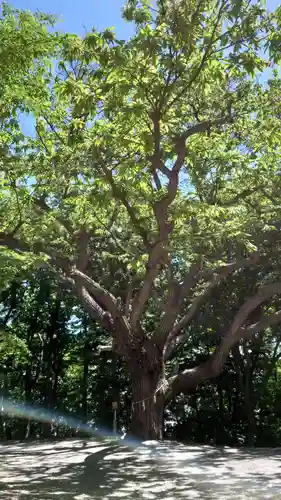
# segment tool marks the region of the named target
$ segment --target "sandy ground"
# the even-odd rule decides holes
[[[147,443],[134,448],[129,448],[119,443],[102,443],[91,440],[67,440],[58,442],[24,443],[16,443],[0,446],[0,500],[83,500],[102,499],[106,500],[133,499],[155,499],[170,500],[193,499],[207,500],[228,499],[281,499],[281,450],[266,449],[258,450],[237,450],[226,448],[198,447],[186,446],[173,443]]]

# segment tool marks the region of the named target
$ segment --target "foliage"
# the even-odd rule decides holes
[[[74,260],[77,253],[76,234],[83,230],[95,235],[95,241],[100,239],[97,267],[109,257],[119,265],[121,260],[135,277],[137,286],[144,273],[149,251],[143,247],[143,238],[152,246],[157,230],[154,209],[156,201],[165,199],[168,179],[163,173],[177,157],[173,138],[188,134],[196,122],[208,122],[205,133],[192,135],[182,176],[183,188],[169,208],[167,217],[175,219],[175,228],[169,243],[174,258],[193,258],[196,251],[204,254],[207,261],[230,240],[234,246],[237,239],[252,249],[253,242],[247,241],[249,229],[256,220],[256,214],[239,204],[232,207],[220,206],[237,191],[259,183],[251,167],[261,148],[251,154],[240,149],[244,141],[249,142],[255,120],[249,120],[249,113],[255,111],[261,90],[249,77],[249,73],[264,69],[268,63],[259,57],[261,31],[267,29],[269,19],[259,4],[248,7],[243,3],[212,5],[188,6],[193,14],[187,14],[184,2],[174,11],[175,19],[171,21],[172,2],[154,18],[146,1],[139,7],[132,1],[123,14],[137,21],[137,35],[127,42],[116,40],[113,32],[98,33],[94,31],[83,40],[70,34],[62,38],[59,68],[47,79],[42,91],[18,97],[23,104],[29,105],[36,121],[36,138],[30,139],[25,147],[19,142],[17,154],[10,159],[9,173],[5,179],[2,206],[5,231],[14,231],[15,219],[21,226],[18,234],[35,250],[67,256]],[[156,171],[151,163],[151,158],[160,155]],[[113,248],[109,256],[103,246],[110,241]],[[158,140],[162,144],[156,145],[155,128],[160,127]],[[162,188],[155,178],[163,177]],[[226,122],[222,129],[217,121]],[[119,226],[116,222],[117,205]],[[18,182],[13,189],[13,179]]]

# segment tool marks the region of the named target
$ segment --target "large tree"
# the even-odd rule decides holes
[[[272,125],[278,123],[278,106],[274,97],[280,87],[277,76],[266,92],[256,80],[256,73],[264,70],[269,64],[260,54],[279,45],[275,26],[278,16],[268,15],[259,2],[221,0],[212,2],[159,0],[155,8],[144,1],[129,1],[124,10],[125,19],[136,24],[136,33],[129,41],[117,40],[112,30],[99,33],[94,30],[83,39],[70,34],[59,38],[60,53],[56,55],[56,64],[41,92],[21,95],[22,105],[28,108],[34,119],[34,134],[21,142],[13,129],[3,137],[6,147],[2,157],[3,170],[0,243],[3,257],[13,263],[17,254],[25,266],[42,265],[51,267],[60,283],[69,287],[93,319],[99,321],[112,337],[112,349],[126,361],[132,380],[132,430],[139,438],[162,438],[163,407],[176,393],[192,391],[202,382],[220,374],[231,348],[242,338],[248,338],[281,319],[281,312],[265,309],[263,317],[253,322],[251,314],[281,291],[281,281],[272,277],[278,268],[279,223],[280,217],[277,204],[272,210],[272,197],[278,184],[278,130],[272,134]],[[257,283],[252,295],[241,304],[237,293],[237,306],[208,361],[172,376],[167,376],[166,364],[178,342],[184,342],[189,325],[214,289],[224,280],[246,268],[260,268],[270,260],[270,281]]]

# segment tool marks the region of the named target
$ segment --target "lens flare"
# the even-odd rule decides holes
[[[81,431],[88,435],[101,441],[107,440],[105,441],[121,439],[120,435],[117,434],[106,428],[96,428],[89,424],[84,422],[80,419],[67,414],[52,410],[52,411],[38,406],[14,402],[8,398],[2,397],[1,400],[2,406],[1,410],[2,414],[5,414],[10,417],[14,417],[23,418],[27,420],[32,420],[45,423],[55,424],[59,426],[64,425],[78,432]],[[134,439],[127,439],[122,443],[125,445],[134,448],[140,445],[141,443]]]

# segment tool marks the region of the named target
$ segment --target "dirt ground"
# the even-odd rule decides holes
[[[155,499],[170,500],[193,499],[208,500],[281,499],[281,449],[240,449],[184,446],[176,443],[147,443],[131,448],[119,443],[106,443],[91,439],[86,441],[73,439],[57,442],[25,443],[16,443],[0,446],[0,500],[85,500],[102,499],[106,500],[133,499]]]

